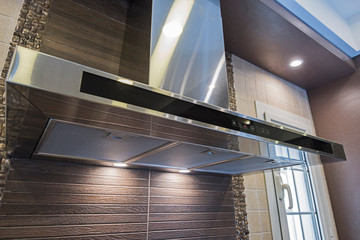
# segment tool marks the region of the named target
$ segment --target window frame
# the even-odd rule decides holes
[[[324,173],[322,164],[319,156],[308,153],[307,156],[309,167],[310,182],[313,189],[314,199],[318,212],[318,216],[320,228],[320,232],[324,240],[325,239],[329,239],[333,240],[338,239],[335,223]],[[259,119],[267,121],[270,119],[275,119],[280,123],[282,122],[299,128],[299,130],[304,130],[311,135],[315,135],[315,129],[312,120],[305,118],[259,101],[255,101],[256,112]],[[273,239],[282,239],[281,228],[280,223],[274,183],[272,170],[264,170],[267,193]],[[264,146],[259,150],[264,151]]]

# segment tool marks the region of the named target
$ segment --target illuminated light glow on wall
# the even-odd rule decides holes
[[[150,75],[149,84],[154,87],[160,87],[162,80],[165,75],[166,71],[175,50],[183,29],[186,24],[194,4],[194,0],[175,0],[165,21],[163,29],[160,35],[150,59]]]

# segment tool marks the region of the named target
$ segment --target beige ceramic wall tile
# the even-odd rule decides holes
[[[242,100],[238,99],[236,99],[237,108],[237,112],[241,113],[245,115],[248,115],[248,105],[247,101]]]
[[[271,232],[267,232],[269,233],[263,233],[262,239],[265,240],[272,240],[273,239],[272,236]]]
[[[255,78],[248,75],[246,75],[246,71],[244,77],[245,77],[246,87],[247,91],[251,90],[256,91],[256,83]]]
[[[256,101],[257,100],[264,103],[268,103],[267,94],[265,90],[265,92],[257,91],[257,97]]]
[[[258,198],[257,191],[258,190],[245,189],[246,201],[246,208],[248,211],[251,210],[259,210]]]
[[[250,234],[249,236],[249,240],[263,240],[263,234],[259,233],[255,234]]]
[[[258,156],[260,156],[261,155],[259,142],[257,140],[253,140],[249,139],[251,152],[252,153]]]
[[[16,22],[14,18],[8,17],[9,16],[0,15],[0,42],[9,44],[12,38],[12,37],[15,27]]]
[[[232,63],[234,71],[235,69],[242,72],[243,74],[244,72],[244,60],[234,55],[232,55]]]
[[[0,0],[0,14],[7,16],[9,16],[14,18],[15,16],[17,17],[23,2],[23,0]]]
[[[258,200],[259,210],[268,210],[268,203],[266,190],[258,190],[257,193]]]
[[[250,233],[258,233],[262,232],[261,221],[259,212],[257,211],[255,212],[249,211],[247,212],[248,220],[248,224],[249,222],[248,228]]]
[[[244,181],[245,189],[251,189],[256,190],[257,188],[256,178],[256,174],[254,173],[246,173],[248,174],[244,174]]]
[[[1,71],[4,65],[7,54],[9,47],[9,45],[8,44],[0,43],[0,71]]]
[[[257,116],[256,112],[255,101],[253,103],[249,103],[248,106],[248,116],[256,118]]]
[[[255,78],[254,69],[255,66],[252,64],[246,61],[243,61],[244,69],[244,73],[246,77],[247,75],[250,79],[254,79]]]
[[[257,189],[261,189],[264,190],[266,189],[265,180],[265,176],[263,171],[260,171],[262,172],[258,172],[256,175],[257,183]]]
[[[234,73],[234,85],[236,93],[236,100],[240,99],[246,101],[247,101],[247,92],[246,87],[245,78],[243,73],[237,70],[235,70]]]
[[[270,232],[271,230],[270,220],[269,213],[268,211],[264,211],[266,212],[262,212],[258,213],[260,214],[260,219],[262,228],[262,232]]]

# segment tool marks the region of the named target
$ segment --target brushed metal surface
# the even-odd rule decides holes
[[[298,149],[298,146],[255,135],[234,130],[176,116],[108,99],[80,92],[80,88],[82,73],[84,71],[118,81],[123,81],[124,78],[61,59],[21,47],[17,47],[10,69],[10,73],[6,81],[17,85],[21,85],[44,90],[49,93],[49,98],[54,93],[66,96],[73,97],[76,102],[83,100],[104,104],[110,107],[129,110],[128,112],[133,112],[142,113],[146,119],[149,115],[162,118],[176,122],[180,122],[190,126],[195,126],[226,133],[230,135],[235,135],[244,138],[253,139],[257,141],[271,142],[277,144]],[[202,102],[191,98],[136,82],[129,80],[133,86],[145,89],[178,99],[179,99],[220,111],[254,121],[280,129],[299,134],[297,131],[285,128],[237,113],[224,108]],[[346,159],[341,144],[335,143],[315,136],[307,135],[307,137],[318,139],[331,144],[335,154],[317,151],[313,149],[302,147],[301,150],[344,160]],[[75,114],[77,110],[68,111],[68,116]],[[89,105],[83,101],[81,104]],[[50,111],[56,111],[56,109],[50,109]],[[45,104],[40,101],[38,104]],[[44,106],[46,109],[50,106]]]
[[[123,78],[60,59],[19,47],[11,66],[11,71],[7,80],[7,86],[17,91],[30,102],[46,117],[81,124],[92,127],[124,132],[128,134],[159,139],[165,139],[169,142],[178,142],[208,148],[212,148],[238,154],[225,159],[217,159],[224,164],[231,164],[223,160],[245,155],[262,158],[262,160],[253,162],[245,161],[232,161],[240,164],[247,163],[251,164],[257,163],[248,170],[262,169],[260,164],[264,164],[264,169],[273,166],[277,167],[290,165],[295,163],[284,162],[276,160],[276,164],[270,166],[267,162],[271,157],[267,151],[259,151],[259,142],[269,142],[292,147],[296,146],[251,134],[221,127],[152,110],[79,92],[80,88],[82,70],[120,82]],[[232,111],[160,89],[154,88],[140,83],[130,82],[135,86],[196,104],[278,128],[282,131],[297,132],[292,130],[286,130],[274,124],[268,124],[256,119],[245,116]],[[332,155],[305,148],[301,150],[344,159],[344,153],[341,145],[321,139],[331,144],[336,152]],[[163,166],[151,155],[152,159],[147,163],[150,167],[153,161],[156,166]],[[210,162],[199,162],[199,164],[186,165],[193,168]],[[170,167],[185,167],[185,165],[175,165],[169,160]],[[236,142],[240,144],[239,148],[234,149],[231,142]],[[239,171],[247,171],[245,165]],[[315,139],[320,139],[313,136],[305,136]],[[182,151],[178,151],[176,155],[181,155]],[[142,158],[134,162],[140,163]],[[51,153],[55,158],[58,154]],[[140,155],[133,154],[130,158]],[[149,150],[143,149],[143,153]]]
[[[289,166],[297,164],[291,161],[285,161],[268,159],[259,157],[250,157],[232,161],[224,162],[217,164],[212,165],[201,168],[197,168],[196,171],[200,171],[207,172],[217,173],[236,174],[262,170],[271,169]]]
[[[65,122],[51,119],[49,122],[47,127],[34,154],[41,155],[53,155],[67,157],[80,158],[110,161],[118,161],[122,162],[134,157],[142,153],[158,147],[169,142],[167,140],[131,134],[124,132],[98,128],[77,124],[72,124]]]
[[[151,37],[151,48],[149,85],[156,88],[159,88],[221,107],[228,108],[228,94],[225,55],[222,22],[219,0],[204,0],[200,1],[188,0],[154,0],[153,5]],[[183,29],[180,35],[176,37],[169,37],[164,30],[167,24],[179,24]]]

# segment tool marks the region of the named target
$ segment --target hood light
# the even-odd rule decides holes
[[[119,162],[121,163],[114,163],[113,166],[118,167],[125,167],[129,166],[125,163]]]
[[[181,35],[183,28],[180,23],[176,22],[177,21],[173,21],[166,24],[165,25],[162,30],[165,36],[169,38],[175,38]]]
[[[301,59],[296,59],[292,61],[289,63],[289,66],[294,68],[300,66],[303,62],[303,60]]]
[[[187,169],[182,169],[178,171],[180,172],[178,173],[190,173],[191,171]]]
[[[130,85],[133,85],[135,83],[132,81],[127,79],[119,78],[118,81],[119,82]]]

